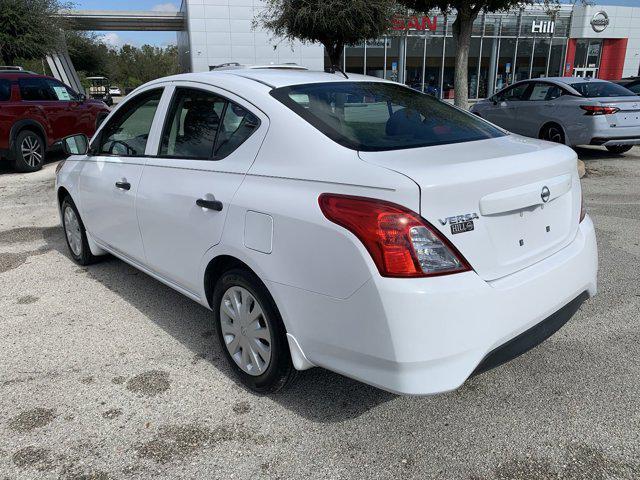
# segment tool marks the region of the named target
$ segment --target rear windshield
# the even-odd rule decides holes
[[[629,90],[619,85],[609,82],[604,82],[601,81],[597,82],[584,82],[571,84],[571,86],[583,96],[589,98],[608,97],[631,96],[635,95]]]
[[[272,90],[272,95],[323,133],[342,145],[355,150],[370,151],[394,150],[473,141],[504,136],[503,132],[487,123],[430,96],[396,84],[376,82],[332,82],[284,87]]]

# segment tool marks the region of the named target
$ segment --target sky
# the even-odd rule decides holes
[[[179,7],[179,1],[163,0],[109,0],[107,9],[104,0],[74,0],[75,8],[89,10],[146,10],[169,11],[177,11]],[[164,46],[176,43],[176,32],[95,32],[99,35],[110,45],[118,47],[126,43],[132,44],[138,46],[145,44],[149,44],[159,46]],[[640,7],[640,0],[596,0],[594,3],[601,5],[634,6]],[[564,3],[573,3],[572,1],[566,0],[560,0]]]

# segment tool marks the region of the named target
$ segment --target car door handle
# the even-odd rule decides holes
[[[132,185],[128,182],[123,181],[119,181],[115,183],[115,185],[118,189],[127,190],[127,191],[130,190],[131,186]]]
[[[197,199],[196,201],[196,205],[200,207],[212,210],[218,211],[222,211],[223,207],[223,206],[222,202],[215,200]]]

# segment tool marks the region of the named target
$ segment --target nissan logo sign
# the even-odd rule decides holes
[[[550,192],[549,188],[546,186],[545,185],[542,189],[541,194],[541,198],[543,202],[543,203],[547,203],[549,201],[551,193]]]
[[[610,22],[609,18],[606,12],[602,11],[598,11],[600,12],[595,13],[591,20],[590,24],[591,24],[593,30],[598,33],[602,32],[606,29]]]

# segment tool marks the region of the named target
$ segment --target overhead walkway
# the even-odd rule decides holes
[[[185,15],[181,12],[128,11],[92,10],[64,10],[59,15],[69,20],[69,28],[77,30],[94,31],[181,31],[186,29]]]

